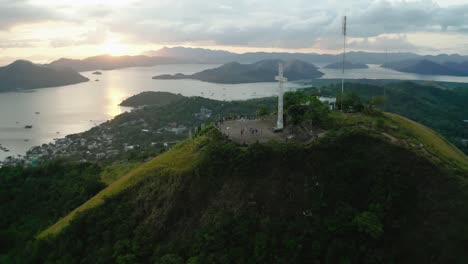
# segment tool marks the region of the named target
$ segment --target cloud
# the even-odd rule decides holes
[[[308,0],[292,0],[272,3],[271,1],[260,0],[256,1],[239,0],[234,3],[226,0],[205,2],[186,0],[170,1],[162,0],[154,2],[143,1],[113,15],[114,19],[107,24],[111,31],[129,35],[135,42],[142,41],[165,44],[211,41],[219,45],[223,45],[289,48],[305,48],[315,46],[320,40],[331,39],[340,34],[341,15],[346,8],[349,19],[349,33],[350,37],[368,38],[390,33],[400,34],[423,31],[434,32],[452,31],[461,32],[468,28],[468,5],[442,7],[431,1],[400,1],[364,0],[339,2],[334,0],[315,4]]]
[[[86,45],[101,44],[109,40],[109,30],[103,26],[99,26],[94,29],[90,30],[86,33],[78,36],[74,39],[66,38],[55,38],[50,41],[50,46],[54,48],[66,47],[71,46]]]
[[[28,1],[22,0],[0,0],[0,30],[7,30],[14,26],[22,24],[43,21],[55,18],[55,16],[52,10],[30,4]]]
[[[0,0],[0,29],[8,29],[15,25],[48,20],[56,22],[65,21],[72,27],[79,28],[73,36],[57,34],[46,38],[51,47],[61,47],[103,43],[110,35],[119,35],[128,44],[148,44],[169,45],[203,43],[212,43],[213,45],[295,49],[302,48],[340,49],[341,18],[343,14],[347,14],[349,23],[348,32],[351,39],[350,48],[374,50],[379,50],[383,45],[406,51],[416,51],[421,47],[405,36],[417,32],[468,34],[468,4],[449,5],[450,0],[443,1],[443,6],[433,1],[427,0],[406,1],[402,0],[331,0],[327,1],[305,0],[272,1],[268,0],[198,0],[160,0],[156,1],[130,0],[97,1],[85,0],[76,1],[68,0],[59,1],[45,0],[16,1]],[[18,39],[18,35],[11,38]]]
[[[36,43],[40,40],[29,39],[15,40],[8,40],[2,39],[4,40],[0,40],[0,49],[17,48],[25,48],[34,47]]]
[[[347,43],[347,45],[350,49],[368,51],[380,51],[388,50],[392,52],[402,51],[411,52],[416,51],[421,48],[413,44],[409,41],[407,36],[399,34],[394,36],[382,36],[371,38],[365,38],[352,40]]]

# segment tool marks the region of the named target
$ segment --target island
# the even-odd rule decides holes
[[[369,68],[367,64],[361,63],[354,63],[347,61],[345,61],[344,64],[344,68],[347,69],[365,69]],[[332,63],[325,66],[322,68],[331,69],[342,69],[343,67],[343,62],[334,62],[336,63]]]
[[[170,75],[166,74],[152,77],[155,79],[160,79],[164,80],[173,79],[193,79],[207,82],[231,84],[265,82],[273,82],[275,77],[278,73],[278,63],[284,63],[284,73],[289,81],[308,80],[318,78],[324,75],[317,68],[317,67],[309,63],[298,60],[291,60],[285,62],[281,60],[263,60],[252,64],[243,64],[236,62],[227,63],[217,68],[205,70],[191,75],[187,75],[179,73],[174,75]]]
[[[91,74],[98,75],[102,75],[102,72],[98,71],[96,71]]]
[[[175,94],[167,92],[160,92],[146,91],[130,97],[121,102],[119,106],[132,107],[153,106],[165,106],[185,98],[185,97],[180,94]]]
[[[421,60],[406,60],[388,63],[381,66],[382,67],[394,70],[401,72],[418,74],[425,75],[435,75],[458,76],[468,76],[468,62],[457,63],[453,62],[447,62],[443,64],[438,63],[427,59]]]
[[[0,68],[0,92],[18,91],[49,87],[55,87],[75,84],[89,81],[89,79],[72,70],[61,70],[53,69],[40,65],[35,64],[29,61],[21,60],[17,60],[11,64]]]

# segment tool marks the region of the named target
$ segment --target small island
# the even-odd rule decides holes
[[[146,91],[148,92],[143,92],[125,99],[119,106],[132,107],[139,107],[151,105],[154,106],[164,106],[175,102],[180,100],[185,97],[180,94],[175,94],[167,92],[162,92]]]
[[[323,76],[323,73],[318,70],[314,65],[298,60],[283,61],[279,60],[263,60],[252,64],[243,64],[236,62],[227,63],[217,68],[205,70],[191,75],[187,75],[179,73],[174,75],[170,75],[166,74],[153,77],[153,79],[167,80],[172,79],[193,79],[208,82],[230,84],[248,83],[265,82],[275,82],[274,76],[276,76],[278,72],[278,63],[284,63],[284,73],[289,81],[294,81],[315,79]]]
[[[96,71],[91,74],[98,75],[102,75],[102,72],[98,71]]]
[[[347,69],[365,69],[369,68],[367,64],[361,63],[354,63],[347,61],[345,61],[344,64],[344,68]],[[330,69],[342,69],[343,67],[343,62],[338,62],[330,64],[329,64],[323,67],[323,68]]]

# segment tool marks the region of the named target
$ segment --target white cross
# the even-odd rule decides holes
[[[283,76],[284,72],[284,67],[282,63],[279,63],[278,72],[278,76],[275,77],[275,80],[279,82],[279,87],[278,106],[278,112],[277,129],[281,130],[282,129],[284,128],[283,115],[283,84],[288,81],[286,80],[288,79]]]

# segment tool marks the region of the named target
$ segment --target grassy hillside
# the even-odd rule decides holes
[[[346,92],[350,92],[358,94],[364,102],[369,100],[373,97],[386,95],[386,101],[385,106],[380,107],[386,111],[400,115],[420,123],[433,129],[449,140],[453,144],[463,151],[468,155],[468,147],[464,146],[461,141],[462,138],[468,138],[468,125],[461,120],[468,119],[468,107],[466,107],[468,100],[468,88],[464,87],[455,87],[448,89],[438,86],[417,84],[413,82],[398,82],[379,86],[373,85],[346,83]],[[342,90],[339,84],[321,88],[322,95],[336,96]]]
[[[468,156],[467,156],[444,138],[437,133],[431,129],[411,120],[395,114],[387,113],[386,115],[388,116],[398,124],[398,126],[405,130],[404,132],[412,137],[413,140],[415,140],[435,153],[437,157],[443,158],[445,162],[452,162],[465,169],[468,169]]]
[[[176,146],[169,152],[163,154],[129,172],[112,183],[106,188],[67,215],[56,223],[39,234],[37,238],[43,238],[48,236],[57,234],[73,220],[77,214],[82,213],[88,210],[99,206],[103,204],[105,200],[117,195],[126,189],[140,182],[149,176],[157,175],[160,177],[168,176],[169,175],[173,176],[182,174],[192,169],[196,162],[196,156],[194,152],[195,149],[207,139],[202,136],[197,138],[194,140],[188,140]]]
[[[467,159],[434,132],[409,120],[393,115],[372,117],[359,114],[337,114],[332,117],[334,128],[323,138],[308,146],[276,143],[239,147],[229,142],[214,129],[208,129],[196,138],[185,141],[172,150],[137,168],[115,182],[53,226],[41,233],[39,240],[26,249],[22,257],[26,263],[56,262],[79,263],[365,263],[461,263],[468,257],[465,247],[468,236],[468,209],[467,170],[462,168]],[[427,148],[413,148],[419,144],[427,144]],[[447,160],[457,161],[445,166]]]

